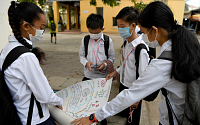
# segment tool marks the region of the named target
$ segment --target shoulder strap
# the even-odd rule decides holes
[[[165,51],[156,59],[163,59],[167,60],[172,61],[172,52],[170,51]]]
[[[109,42],[109,37],[108,36],[103,34],[104,38],[104,43],[105,55],[107,56],[107,60],[109,57],[108,56]]]
[[[85,53],[85,57],[87,57],[88,51],[88,45],[90,37],[89,35],[88,35],[84,37],[84,43]]]
[[[139,71],[138,73],[139,67],[139,58],[141,49],[146,49],[147,51],[147,47],[143,44],[142,43],[138,45],[137,46],[135,50],[135,59],[136,73],[136,80],[139,76]]]
[[[125,47],[127,42],[125,41],[127,40],[124,40],[123,45],[123,47]]]
[[[29,52],[31,51],[27,48],[23,46],[19,46],[17,47],[16,47],[10,51],[6,57],[2,67],[2,75],[4,75],[4,71],[18,58],[21,54],[28,52]]]
[[[171,104],[167,96],[167,90],[165,88],[161,88],[162,94],[163,94],[165,98],[168,111],[169,121],[170,125],[174,125],[173,117],[172,113],[173,113],[178,123],[178,125],[181,125],[173,109],[172,108]]]

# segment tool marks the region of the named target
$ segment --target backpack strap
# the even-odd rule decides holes
[[[84,37],[84,42],[85,54],[85,58],[87,58],[88,51],[88,47],[90,36],[91,35],[88,35]]]
[[[108,54],[109,44],[109,37],[108,36],[103,34],[104,38],[104,45],[105,55],[107,56],[107,60],[109,58]]]
[[[108,56],[109,42],[109,37],[108,36],[103,34],[104,38],[104,46],[105,54],[107,57],[108,60]],[[88,46],[90,38],[90,35],[88,35],[84,37],[84,43],[85,53],[85,57],[87,57],[88,51]]]
[[[23,46],[18,46],[16,47],[10,51],[6,57],[2,67],[1,76],[2,80],[5,82],[4,76],[4,72],[18,57],[24,53],[28,52],[32,52],[29,49]],[[36,101],[36,103],[37,105],[40,118],[44,117],[43,116],[43,114],[42,109],[40,104],[35,98],[33,94],[32,92],[31,99],[29,109],[28,117],[27,121],[27,125],[31,125],[32,113],[33,112],[34,98]],[[6,90],[9,91],[7,84],[5,83]],[[10,98],[11,96],[9,92]],[[15,108],[16,110],[16,107]]]
[[[136,80],[139,76],[139,70],[138,72],[139,68],[139,61],[140,53],[141,49],[146,49],[147,51],[147,46],[146,48],[145,44],[142,43],[138,45],[137,46],[135,50],[135,59],[136,73]]]
[[[171,104],[167,96],[167,90],[165,88],[161,88],[162,93],[165,98],[168,111],[169,121],[170,125],[174,125],[173,117],[172,113],[173,113],[178,123],[178,125],[181,125],[173,109],[172,108]],[[158,59],[162,59],[172,61],[172,52],[170,51],[164,51],[158,58]]]

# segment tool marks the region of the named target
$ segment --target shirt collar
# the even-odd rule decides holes
[[[16,36],[8,36],[8,41],[11,42],[18,42],[18,40],[14,37]],[[26,41],[28,43],[31,45],[33,45],[33,43],[29,40],[23,37]]]
[[[165,51],[165,50],[170,51],[173,49],[171,47],[172,43],[171,39],[167,41],[162,45],[162,46],[158,55],[158,58],[161,54],[161,53]]]
[[[142,38],[140,35],[139,37],[135,39],[130,43],[129,44],[127,39],[125,39],[127,43],[128,44],[133,45],[131,46],[135,47],[141,42]]]

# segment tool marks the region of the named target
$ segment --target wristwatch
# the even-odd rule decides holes
[[[92,122],[97,122],[97,120],[95,118],[94,113],[89,116],[89,120]]]

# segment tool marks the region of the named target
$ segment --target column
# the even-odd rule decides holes
[[[71,16],[70,5],[66,5],[67,11],[67,30],[71,30]]]
[[[53,5],[54,15],[54,20],[57,26],[56,30],[58,33],[58,21],[60,20],[59,15],[59,2],[55,1],[53,1]]]
[[[76,7],[76,29],[80,28],[79,27],[79,16],[78,18],[79,14],[79,7]]]

